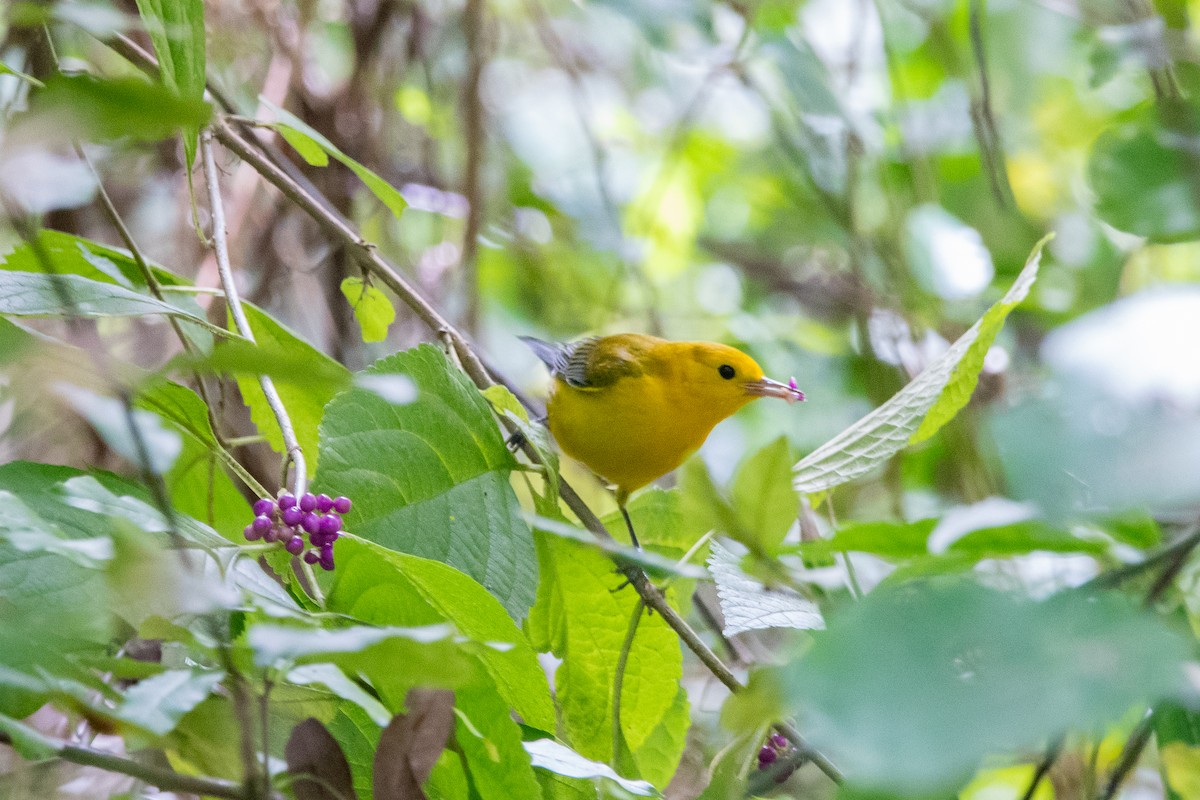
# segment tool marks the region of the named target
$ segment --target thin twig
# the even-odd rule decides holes
[[[250,796],[241,784],[223,779],[196,777],[157,767],[93,748],[63,742],[56,747],[55,756],[65,761],[130,776],[162,791],[225,798],[229,800],[249,800]],[[0,744],[12,745],[11,737],[0,731]]]
[[[1012,191],[1008,181],[1005,159],[992,104],[992,97],[982,30],[983,20],[986,14],[985,0],[970,0],[968,7],[969,36],[973,55],[979,75],[979,97],[976,103],[977,113],[972,115],[975,119],[982,158],[986,166],[990,184],[997,203],[1004,207],[1011,205]]]
[[[484,0],[466,0],[463,22],[469,61],[463,92],[464,120],[466,139],[466,163],[464,192],[468,202],[468,208],[460,259],[466,303],[464,326],[469,333],[478,329],[481,301],[479,294],[477,253],[483,210],[483,195],[481,183],[481,169],[485,145],[484,112],[480,89],[484,58]]]
[[[1036,768],[1030,783],[1023,795],[1021,800],[1032,800],[1037,788],[1053,766],[1060,754],[1065,740],[1060,736],[1050,744]]]
[[[1116,795],[1122,784],[1135,767],[1153,732],[1153,725],[1154,715],[1153,711],[1148,711],[1131,734],[1124,747],[1103,792],[1099,796],[1099,800],[1112,800]]]
[[[243,337],[254,343],[255,338],[238,294],[228,253],[224,212],[215,160],[212,153],[211,141],[212,135],[208,129],[201,134],[201,152],[208,190],[212,220],[212,236],[220,280],[225,294],[225,298],[236,329]],[[295,496],[300,497],[305,493],[307,486],[307,469],[304,455],[291,421],[271,378],[266,375],[259,375],[259,382],[268,405],[280,428],[286,451],[284,466],[285,479],[288,461],[292,463],[294,476],[293,489]]]

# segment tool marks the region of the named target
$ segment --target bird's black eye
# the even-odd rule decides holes
[[[724,379],[729,380],[735,378],[735,369],[731,366],[726,364],[719,367],[718,370],[719,375]]]

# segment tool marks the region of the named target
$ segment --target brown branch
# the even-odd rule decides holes
[[[466,138],[466,163],[464,193],[469,202],[460,260],[463,290],[466,296],[464,326],[468,332],[478,331],[481,300],[479,294],[477,252],[483,211],[483,195],[481,183],[481,170],[485,146],[484,111],[479,89],[484,60],[484,0],[466,0],[463,22],[469,61],[463,93],[464,123]]]
[[[241,784],[223,779],[190,776],[139,762],[135,760],[92,748],[64,743],[57,745],[55,756],[61,760],[84,766],[88,766],[133,777],[162,791],[175,792],[237,800],[248,800],[251,796]],[[12,740],[6,733],[0,732],[0,744],[12,745]]]

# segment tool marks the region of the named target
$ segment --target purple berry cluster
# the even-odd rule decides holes
[[[758,770],[765,770],[775,763],[779,757],[789,752],[791,748],[791,744],[785,737],[778,733],[773,733],[759,751],[758,756]],[[776,783],[782,784],[790,777],[795,770],[795,765],[779,773],[774,779]]]
[[[255,520],[244,528],[244,537],[250,541],[262,540],[269,543],[281,543],[292,556],[304,553],[303,558],[307,564],[318,564],[327,571],[334,570],[333,547],[342,529],[342,516],[350,511],[352,501],[343,495],[333,499],[325,494],[306,493],[298,499],[290,493],[284,493],[276,500],[264,498],[256,501],[253,506]],[[308,534],[311,549],[305,552],[304,533]]]

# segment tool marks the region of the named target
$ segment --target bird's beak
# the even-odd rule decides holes
[[[805,400],[805,394],[796,387],[794,378],[786,384],[765,377],[758,380],[745,383],[744,388],[747,393],[756,397],[773,397],[786,400],[789,404]]]

